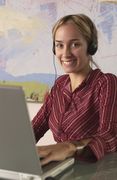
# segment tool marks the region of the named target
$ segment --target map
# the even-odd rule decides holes
[[[94,60],[104,72],[109,72],[113,73],[117,75],[117,53],[116,49],[117,43],[117,0],[110,1],[106,0],[41,0],[0,0],[0,79],[1,83],[10,82],[25,82],[25,86],[27,82],[33,82],[40,83],[44,86],[39,93],[41,97],[45,95],[49,89],[53,84],[57,76],[63,73],[62,70],[52,52],[52,35],[51,31],[54,24],[59,18],[65,15],[70,14],[83,13],[89,16],[94,22],[98,30],[99,43],[99,47],[97,52],[95,56],[94,55]],[[33,87],[30,92],[28,91],[27,98],[31,97],[31,94],[35,91]]]

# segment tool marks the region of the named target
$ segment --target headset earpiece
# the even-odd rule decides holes
[[[56,53],[55,52],[55,43],[53,41],[53,46],[52,50],[55,56]]]
[[[87,49],[88,54],[93,55],[96,53],[97,49],[97,44],[93,42],[91,42],[88,47],[88,51]]]

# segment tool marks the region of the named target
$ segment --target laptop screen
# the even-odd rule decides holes
[[[31,124],[29,117],[27,106],[24,93],[21,87],[0,86],[0,169],[5,170],[21,173],[29,174],[46,177],[50,176],[55,176],[70,166],[74,163],[74,158],[69,158],[62,162],[56,163],[55,163],[53,167],[52,164],[47,167],[45,172],[42,172],[39,155],[37,153],[35,144],[35,140]]]
[[[18,172],[22,172],[32,174],[38,175],[42,173],[41,166],[39,161],[37,157],[37,154],[35,146],[35,141],[31,127],[26,102],[24,93],[21,87],[0,86],[0,169],[4,169]]]

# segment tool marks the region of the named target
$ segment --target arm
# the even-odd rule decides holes
[[[117,77],[116,77],[112,75],[107,75],[102,81],[100,84],[101,87],[99,95],[99,127],[97,133],[92,138],[92,139],[84,150],[85,155],[88,147],[88,151],[90,148],[91,150],[94,154],[97,160],[101,159],[106,153],[113,152],[117,151]]]
[[[79,153],[79,149],[77,152],[76,150],[75,157],[76,159],[91,162],[95,162],[103,157],[106,153],[113,152],[117,151],[117,77],[112,75],[106,75],[100,82],[99,103],[99,127],[97,132],[84,147]],[[77,147],[77,143],[76,141],[76,145]]]
[[[36,115],[33,119],[32,121],[32,125],[36,141],[37,143],[38,141],[46,132],[49,128],[48,124],[49,116],[51,111],[52,101],[52,91],[53,91],[52,89],[49,95],[48,95],[43,105]]]

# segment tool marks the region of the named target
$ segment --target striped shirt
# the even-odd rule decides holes
[[[88,145],[87,145],[91,150],[99,161],[106,153],[113,152],[117,151],[117,77],[114,75],[109,73],[105,74],[100,71],[99,69],[95,69],[90,72],[86,79],[82,82],[80,86],[75,89],[74,92],[71,92],[69,75],[63,75],[58,78],[55,83],[51,90],[51,91],[42,107],[41,108],[34,118],[32,122],[33,127],[35,136],[37,141],[45,134],[48,129],[51,129],[54,138],[56,142],[73,141],[77,141],[88,138],[92,139]]]

